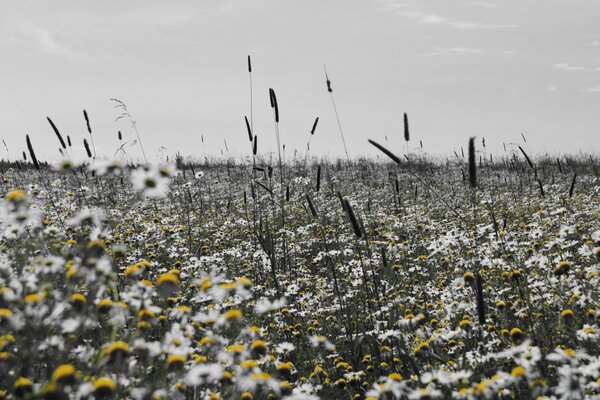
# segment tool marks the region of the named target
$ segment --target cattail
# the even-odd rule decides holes
[[[317,176],[316,191],[319,192],[321,184],[321,167],[319,164],[317,172]]]
[[[312,216],[316,218],[317,216],[317,212],[315,207],[310,196],[307,193],[305,196],[311,212]]]
[[[37,170],[40,170],[40,167],[33,148],[29,137],[30,136],[26,135],[26,141],[30,156],[31,159],[34,166]]]
[[[71,139],[69,135],[67,135],[67,142],[69,147],[72,147]]]
[[[270,96],[271,106],[274,110],[275,114],[275,122],[279,123],[279,112],[278,105],[275,93],[273,89],[271,87],[269,90]]]
[[[310,130],[311,135],[314,135],[314,133],[316,129],[319,119],[319,117],[316,117],[316,118],[313,124],[311,131]]]
[[[256,156],[257,154],[257,135],[254,135],[253,150],[253,155]]]
[[[360,226],[356,217],[353,209],[348,199],[344,199],[345,209],[352,225],[353,230],[357,238],[361,238],[363,235]]]
[[[289,202],[290,200],[290,187],[288,184],[286,187],[286,201]]]
[[[118,131],[118,140],[121,141],[122,139],[122,135],[121,131]]]
[[[464,149],[461,145],[461,155],[463,159],[464,157]]]
[[[90,149],[89,145],[86,139],[84,137],[84,141],[83,139],[85,149],[89,158],[92,158],[92,153]]]
[[[420,147],[423,148],[423,143],[421,139],[420,142]]]
[[[577,174],[575,173],[572,180],[569,192],[569,196],[571,199],[574,193],[574,191],[576,180]]]
[[[476,275],[476,292],[477,308],[479,323],[482,328],[485,324],[485,307],[483,293],[483,282],[481,277],[478,272]]]
[[[252,71],[251,58],[249,54],[247,57],[248,71],[250,74]]]
[[[482,138],[482,147],[485,148],[486,147],[485,142],[485,138]]]
[[[85,109],[84,108],[83,112],[87,127],[87,129],[90,135],[92,133],[91,130],[89,118],[87,113]]]
[[[324,68],[326,79],[326,83],[328,92],[331,93],[332,93],[331,82],[329,78],[328,77],[327,71],[325,66],[324,64]]]
[[[47,119],[55,133],[58,138],[63,149],[66,149],[66,145],[59,131],[53,122],[48,116]]]
[[[476,172],[475,150],[474,141],[474,137],[473,137],[469,139],[469,160],[468,168],[469,174],[469,180],[470,186],[475,189],[477,185]]]
[[[369,143],[370,143],[381,151],[389,157],[395,162],[400,165],[401,161],[396,155],[395,155],[390,151],[381,145],[374,141],[370,139],[369,138]]]
[[[557,158],[557,162],[558,168],[560,173],[562,173],[562,167],[560,161],[560,160],[561,159]]]
[[[537,181],[539,185],[540,190],[542,197],[545,197],[545,194],[544,189],[542,183],[540,179],[537,180]]]
[[[247,132],[249,137],[249,141],[252,142],[253,138],[251,127],[247,117],[245,115],[245,123],[247,128]]]
[[[25,151],[23,151],[22,154],[24,161],[27,161],[27,157]]]
[[[524,156],[530,167],[533,171],[535,169],[533,164],[526,152],[525,152],[521,146],[518,146],[518,147]]]
[[[406,113],[404,113],[404,138],[407,143],[409,140],[409,131],[408,118]]]

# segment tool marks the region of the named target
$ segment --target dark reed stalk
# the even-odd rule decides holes
[[[410,138],[409,131],[409,127],[407,113],[404,113],[404,138],[406,142],[408,142]]]
[[[90,149],[89,145],[86,139],[84,137],[83,143],[84,141],[84,146],[87,154],[89,158],[92,158],[92,153]]]
[[[544,196],[545,198],[545,194],[544,189],[542,183],[540,179],[537,179],[537,181],[539,185],[540,192],[543,198]]]
[[[319,121],[319,117],[316,117],[316,118],[313,124],[311,131],[310,130],[311,135],[314,135],[317,125]]]
[[[247,57],[248,71],[249,75],[250,93],[250,129],[252,133],[253,131],[253,92],[252,71],[252,67],[251,58],[249,54]]]
[[[327,72],[325,64],[324,66],[324,70],[326,79],[327,89],[329,93],[336,118],[338,126],[339,131],[341,136],[347,160],[348,162],[349,160],[349,155],[348,153],[344,135],[339,117],[333,94],[333,91],[331,87],[331,82],[329,78]]]
[[[40,170],[40,166],[37,159],[32,145],[30,139],[28,135],[26,135],[26,141],[31,160],[34,166],[38,171]],[[26,161],[26,159],[25,154],[23,151],[23,154]]]
[[[476,297],[478,317],[480,326],[483,327],[485,326],[485,306],[483,292],[483,281],[481,276],[478,272],[476,275]]]
[[[363,234],[355,214],[353,209],[348,199],[346,198],[344,199],[345,207],[345,211],[346,211],[351,223],[354,233],[357,238],[362,238]]]
[[[381,151],[398,164],[400,164],[401,160],[395,155],[390,151],[381,145],[374,141],[370,139],[368,139],[369,144],[370,143]]]
[[[22,154],[24,161],[27,161],[27,157],[25,151],[23,151]]]
[[[525,143],[527,142],[527,141],[523,133],[521,133],[521,135]]]
[[[557,157],[557,165],[560,173],[562,173],[562,167],[560,161],[559,157],[558,159]]]
[[[66,149],[66,144],[61,135],[59,131],[53,122],[48,116],[47,119],[55,133],[58,138],[63,149]]]
[[[118,140],[121,141],[122,139],[122,134],[120,130],[118,132]]]
[[[321,184],[321,165],[319,165],[317,171],[316,189],[316,192],[319,192]]]
[[[535,170],[534,166],[531,160],[527,154],[520,145],[518,147],[524,156],[530,167],[532,171]]]
[[[67,135],[67,142],[69,147],[72,147],[72,144],[71,139],[69,135]]]
[[[317,211],[315,207],[309,194],[306,194],[305,196],[311,212],[312,216],[316,218],[317,216]]]
[[[469,138],[469,146],[468,150],[469,154],[469,162],[468,166],[469,176],[469,182],[472,189],[477,187],[476,169],[475,150],[474,141],[474,137]]]
[[[252,129],[249,122],[247,117],[246,116],[244,117],[246,126],[249,139],[250,142],[254,141],[253,140]]]
[[[254,135],[253,148],[253,155],[256,156],[257,154],[257,135]]]
[[[93,157],[95,160],[96,156],[96,151],[94,141],[90,124],[90,121],[86,110],[84,108],[83,112],[87,127],[88,132],[89,132],[92,144],[93,153]]]
[[[575,173],[572,180],[570,187],[569,194],[569,198],[573,198],[572,197],[574,193],[574,191],[577,175],[577,174]]]

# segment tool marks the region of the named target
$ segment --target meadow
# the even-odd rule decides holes
[[[481,147],[469,155],[440,161],[414,156],[401,160],[381,145],[381,159],[338,160],[296,159],[283,162],[258,154],[246,163],[223,159],[194,162],[178,157],[173,164],[134,165],[116,161],[61,162],[51,167],[38,161],[3,163],[0,214],[0,398],[93,399],[361,399],[508,398],[570,399],[600,397],[599,294],[600,241],[599,172],[594,157],[528,158],[525,152],[511,151],[493,162]]]

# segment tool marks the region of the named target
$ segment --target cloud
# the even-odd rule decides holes
[[[481,23],[469,21],[455,21],[450,23],[453,28],[466,30],[471,29],[487,29],[491,30],[496,29],[512,29],[520,27],[515,24],[491,24]]]
[[[91,57],[83,52],[76,51],[68,45],[47,30],[28,22],[22,22],[16,25],[15,33],[36,43],[46,53],[53,55],[66,57],[72,60],[87,62],[91,62],[93,61]]]
[[[455,29],[465,30],[474,29],[509,29],[518,28],[519,26],[515,24],[490,24],[481,22],[464,20],[452,20],[436,13],[432,13],[424,11],[415,2],[408,0],[378,0],[384,10],[389,11],[397,15],[423,25],[440,25],[449,27]],[[485,4],[489,5],[494,3],[489,3],[473,2],[479,5]],[[466,3],[472,5],[472,3]]]
[[[498,4],[490,2],[474,1],[469,1],[471,2],[467,2],[463,3],[467,6],[470,6],[486,8],[494,8],[492,9],[498,8]]]
[[[558,64],[554,64],[554,67],[559,70],[564,71],[572,72],[573,71],[583,71],[584,69],[583,67],[579,66],[573,66],[566,63],[560,63]]]
[[[464,47],[442,48],[436,47],[430,53],[420,54],[423,56],[448,56],[452,55],[463,56],[472,56],[482,54],[481,50],[477,49]]]
[[[600,93],[600,85],[598,86],[597,86],[586,88],[581,90],[581,92],[586,93]]]

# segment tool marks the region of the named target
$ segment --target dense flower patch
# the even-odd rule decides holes
[[[4,172],[0,215],[0,398],[263,399],[352,398],[356,399],[483,398],[578,398],[600,396],[599,296],[600,240],[599,178],[591,171],[578,171],[578,186],[572,198],[567,194],[571,176],[546,169],[543,195],[527,171],[490,165],[479,170],[481,186],[473,190],[464,183],[459,166],[421,168],[364,162],[352,164],[323,164],[318,190],[313,178],[317,167],[293,163],[280,169],[229,166],[182,171],[170,166],[127,168],[113,162],[77,169],[71,162],[37,174],[16,170]]]

